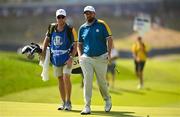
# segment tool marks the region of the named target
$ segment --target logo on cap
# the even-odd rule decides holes
[[[56,17],[60,15],[66,16],[66,11],[63,9],[58,9],[56,12]]]

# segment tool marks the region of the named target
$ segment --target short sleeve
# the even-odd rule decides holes
[[[112,34],[112,33],[110,28],[106,22],[102,20],[98,20],[98,22],[102,23],[103,33],[105,37],[106,38],[113,35]]]

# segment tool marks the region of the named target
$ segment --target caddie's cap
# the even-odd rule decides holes
[[[66,16],[66,11],[63,9],[58,9],[56,12],[56,17],[60,15]]]

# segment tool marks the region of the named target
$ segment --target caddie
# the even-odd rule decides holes
[[[73,58],[75,55],[77,51],[76,52],[77,40],[77,34],[74,28],[70,26],[66,23],[66,11],[63,9],[58,9],[56,12],[56,23],[51,23],[48,28],[45,38],[43,43],[41,56],[44,58],[45,57],[45,53],[48,46],[50,47],[50,60],[53,65],[54,71],[54,76],[58,78],[59,88],[60,95],[62,100],[62,104],[58,107],[58,110],[71,110],[72,106],[71,105],[71,84],[70,77],[72,69],[72,64]],[[72,51],[71,49],[72,47]]]

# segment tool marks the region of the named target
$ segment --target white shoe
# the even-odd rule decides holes
[[[81,115],[84,115],[91,114],[91,111],[90,107],[86,106],[81,112]]]
[[[110,100],[109,100],[105,102],[105,112],[110,112],[111,108],[112,108],[112,104]]]
[[[72,107],[71,104],[71,102],[66,102],[64,109],[68,111],[70,111]]]
[[[65,106],[65,103],[62,103],[58,108],[58,110],[64,110]]]

